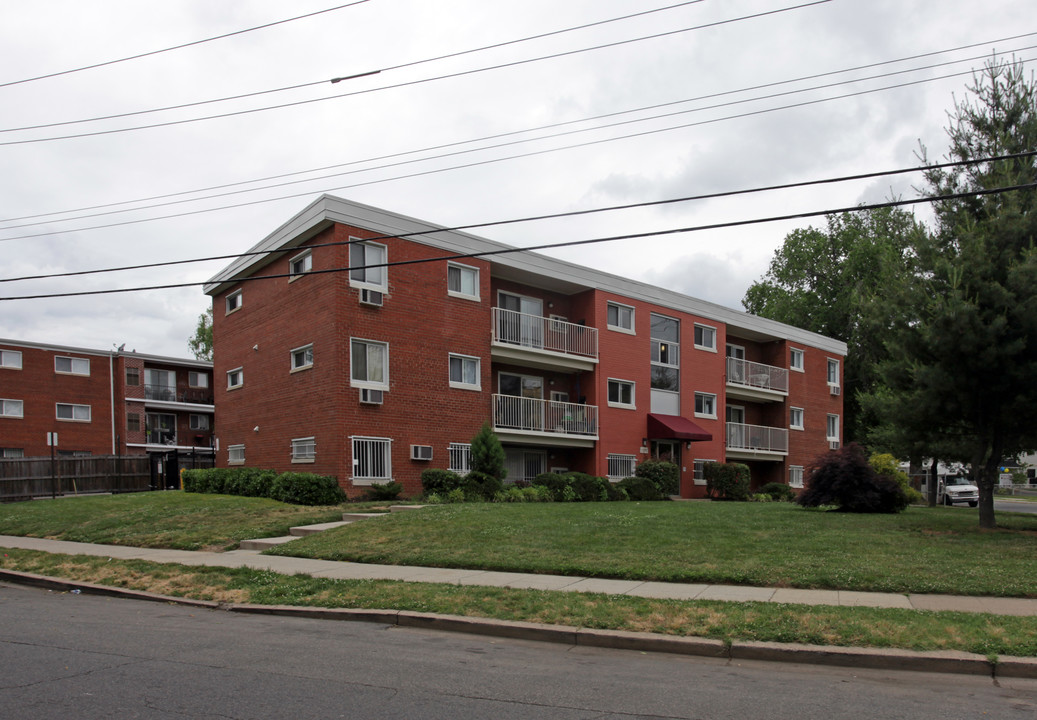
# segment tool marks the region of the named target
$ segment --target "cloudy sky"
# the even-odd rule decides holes
[[[991,52],[1037,58],[1037,20],[1029,3],[1016,0],[827,0],[658,0],[368,0],[337,8],[344,0],[142,3],[137,0],[45,0],[9,6],[0,25],[0,279],[239,254],[267,235],[323,191],[443,225],[456,226],[804,181],[914,166],[920,140],[934,159],[944,157],[946,113]],[[0,337],[105,349],[121,344],[146,353],[189,356],[186,341],[209,300],[198,287],[64,298],[8,300],[16,296],[203,282],[228,263],[221,260],[85,276],[0,282]],[[749,284],[760,277],[788,231],[820,220],[781,222],[557,250],[556,256],[737,308]],[[914,196],[919,176],[902,176],[478,229],[476,234],[522,246],[753,219]],[[377,72],[333,84],[330,79]]]

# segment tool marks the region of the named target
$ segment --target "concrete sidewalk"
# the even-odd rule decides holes
[[[686,600],[750,601],[812,605],[857,606],[983,613],[1024,616],[1037,616],[1037,599],[882,593],[828,590],[814,590],[686,583],[668,583],[475,570],[379,565],[262,555],[256,550],[237,550],[223,553],[137,548],[0,535],[0,547],[158,562],[220,567],[244,567],[267,570],[289,575],[297,573],[335,579],[374,579],[612,594],[652,598]]]

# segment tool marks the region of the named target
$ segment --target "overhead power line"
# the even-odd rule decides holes
[[[130,61],[223,39],[327,13],[364,3],[369,0],[355,0],[354,2],[294,17],[268,23],[199,40],[193,41],[170,47],[146,52],[127,57],[106,61],[71,69],[46,74],[34,77],[0,83],[0,88],[71,74]]]

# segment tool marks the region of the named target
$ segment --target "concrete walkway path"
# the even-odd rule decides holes
[[[984,613],[1025,616],[1037,616],[1037,599],[862,592],[835,590],[814,590],[686,583],[668,583],[490,571],[369,564],[262,555],[257,550],[237,550],[223,553],[139,548],[0,535],[0,547],[158,562],[220,567],[243,567],[268,570],[289,575],[298,573],[336,579],[375,579],[597,593],[683,600],[753,601],[812,605],[857,606]]]

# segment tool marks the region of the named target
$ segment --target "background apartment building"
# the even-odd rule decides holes
[[[214,301],[215,401],[220,422],[217,464],[304,470],[333,475],[353,494],[373,483],[401,481],[407,494],[420,493],[420,473],[429,466],[467,471],[468,443],[483,423],[490,422],[505,447],[510,480],[529,479],[544,471],[571,469],[620,480],[645,458],[666,458],[681,466],[681,496],[704,496],[703,463],[734,460],[750,465],[754,488],[771,480],[801,486],[804,467],[819,454],[841,443],[843,342],[628,279],[551,258],[331,196],[322,196],[212,279],[205,289]]]

